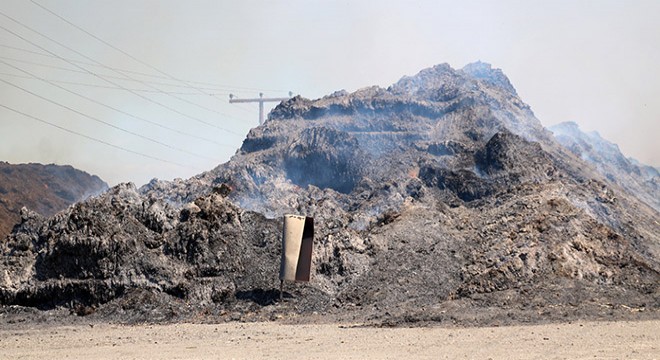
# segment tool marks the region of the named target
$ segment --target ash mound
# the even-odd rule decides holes
[[[389,325],[427,321],[469,324],[495,324],[554,320],[657,317],[660,303],[660,229],[657,210],[583,160],[544,129],[501,71],[479,62],[458,71],[445,64],[426,69],[387,88],[369,87],[351,93],[340,91],[314,101],[297,96],[275,107],[264,124],[251,130],[232,160],[189,180],[153,181],[139,189],[127,183],[47,219],[28,212],[3,246],[0,267],[0,304],[62,309],[104,320],[134,321],[302,319],[350,320]],[[287,285],[284,302],[278,301],[277,278],[282,214],[295,212],[316,218],[312,282]]]
[[[45,216],[51,216],[78,201],[84,200],[90,196],[99,194],[108,189],[108,185],[99,178],[68,166],[34,164],[11,164],[4,162],[0,162],[0,239],[9,234],[13,226],[20,221],[20,214],[21,208],[25,207]]]
[[[611,181],[626,189],[629,193],[634,194],[656,210],[660,212],[660,171],[653,167],[641,164],[634,159],[625,157],[621,152],[617,145],[602,138],[597,132],[585,133],[580,130],[577,124],[570,122],[565,122],[548,128],[554,133],[557,140],[574,154],[590,164],[601,174]]]

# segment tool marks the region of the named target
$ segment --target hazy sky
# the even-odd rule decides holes
[[[0,4],[0,161],[69,164],[103,178],[112,185],[129,180],[140,186],[154,177],[163,179],[186,178],[229,160],[249,130],[258,124],[257,104],[228,104],[229,92],[241,97],[285,96],[289,90],[313,99],[341,89],[351,91],[370,85],[387,86],[426,67],[446,62],[456,69],[479,59],[502,69],[544,125],[574,120],[586,131],[598,131],[603,137],[618,144],[624,153],[645,163],[660,166],[658,138],[660,123],[660,1],[344,1],[100,0],[34,0],[46,8],[134,57],[128,56],[100,42],[28,0],[3,0]],[[62,127],[106,144],[64,131]],[[31,116],[20,115],[7,107]]]

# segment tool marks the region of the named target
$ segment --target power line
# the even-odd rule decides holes
[[[107,85],[103,85],[87,83],[71,81],[52,79],[47,79],[50,81],[56,83],[72,85],[76,85],[95,88],[118,90],[123,90],[122,88],[114,86]],[[204,95],[197,92],[181,92],[165,91],[167,93],[182,95],[187,95],[202,96]],[[27,79],[32,79],[35,77],[8,73],[0,72],[0,76],[1,75]],[[129,88],[130,90],[139,92],[152,93],[158,93],[163,91],[158,91],[154,90],[146,89]],[[230,93],[218,92],[220,93],[216,93],[210,94],[211,96],[222,95],[229,95]],[[0,56],[0,59],[7,59],[6,57]]]
[[[165,92],[160,89],[157,88],[144,82],[140,81],[143,84],[155,90],[159,93],[161,93],[167,95],[176,99],[208,111],[224,116],[228,118],[232,118],[232,117],[226,114],[199,104],[193,102],[170,93]],[[208,96],[212,96],[212,95],[205,92],[201,91],[201,93]],[[120,73],[122,72],[120,71],[116,71]],[[126,76],[128,75],[122,74]],[[230,130],[225,130],[228,131]]]
[[[200,170],[198,168],[183,164],[167,160],[146,154],[117,145],[95,138],[73,130],[66,128],[20,111],[0,103],[0,107],[1,107],[37,121],[59,129],[78,136],[124,151],[130,153],[154,160],[187,168],[196,170]]]
[[[90,65],[91,66],[97,66],[109,69],[122,74],[123,77],[96,74],[97,77],[108,78],[112,78],[122,80],[128,80],[140,83],[151,88],[153,93],[159,93],[171,96],[179,100],[211,112],[231,118],[229,115],[195,103],[180,97],[174,96],[175,92],[167,92],[157,88],[142,80],[131,78],[121,72],[123,72],[123,70],[116,69],[102,65],[96,65],[87,63],[64,58],[60,58],[68,62]],[[12,58],[3,56],[0,56],[0,59],[4,59],[12,61],[20,62],[62,70],[86,74],[91,74],[89,70],[84,71],[76,70],[25,60]],[[131,92],[132,91],[143,91],[141,90],[137,90],[124,87],[115,86],[114,88]],[[173,84],[151,82],[153,83],[163,85],[168,85],[180,87],[186,87]],[[213,96],[215,95],[203,92],[202,95],[209,96]],[[195,95],[200,93],[191,93]],[[227,96],[230,93],[226,93]]]
[[[140,134],[120,127],[107,122],[74,109],[68,106],[42,96],[18,85],[12,83],[1,78],[0,81],[6,84],[19,89],[34,96],[85,117],[99,123],[103,124],[107,126],[143,139],[166,147],[198,157],[203,158],[210,159],[210,158],[190,152],[184,149],[179,148],[146,136]]]
[[[104,89],[117,90],[123,90],[122,88],[114,86],[107,85],[103,85],[87,83],[70,81],[53,79],[47,79],[48,81],[61,84],[74,85],[96,88]],[[5,72],[0,72],[0,75],[8,76],[13,77],[25,79],[35,79],[35,77],[9,73]],[[181,95],[187,95],[202,96],[203,94],[188,92],[173,92],[169,91],[166,93],[171,93]],[[129,88],[130,90],[139,92],[152,93],[159,93],[155,90],[145,89]],[[1,55],[0,58],[4,58]],[[226,95],[221,93],[220,93],[222,95]],[[212,94],[213,96],[217,94]],[[225,94],[228,95],[229,93]]]
[[[20,62],[28,64],[34,65],[51,68],[54,69],[67,71],[86,74],[86,72],[82,71],[59,66],[46,64],[38,62],[28,60],[18,59],[10,57],[4,56],[0,56],[0,58],[11,61]]]
[[[0,25],[2,29],[40,49],[47,52],[72,65],[82,70],[86,71],[90,74],[111,84],[119,87],[145,100],[156,104],[164,108],[193,120],[224,131],[242,137],[242,135],[228,129],[221,127],[198,118],[184,113],[178,110],[130,90],[97,74],[94,73],[83,67],[65,59],[37,44],[14,32]],[[85,55],[35,30],[15,19],[1,12],[0,15],[1,15],[29,30],[36,33],[52,42],[89,60],[98,63],[96,60],[92,59]]]
[[[0,47],[3,47],[44,57],[60,59],[59,57],[53,56],[49,54],[44,54],[44,53],[21,48],[2,44],[0,44]],[[147,77],[151,77],[163,79],[167,79],[166,77],[130,70],[107,66],[101,66],[109,69],[124,72]],[[65,59],[72,62],[84,65],[101,67],[99,65],[87,62],[77,60],[69,58],[61,57],[61,59]],[[167,83],[155,83],[157,84],[168,85],[180,87],[186,87],[175,84]],[[44,66],[46,65],[40,64],[38,64]],[[15,59],[13,60],[20,61]]]
[[[193,85],[182,80],[178,79],[167,73],[143,61],[120,49],[79,26],[42,5],[35,1],[30,1],[35,5],[80,31],[95,39],[105,45],[121,53],[135,61],[146,66],[167,77],[172,80],[183,83],[189,87],[198,91],[203,94],[208,95],[208,93]],[[164,94],[183,102],[228,118],[232,118],[230,115],[196,103],[173,94],[162,92]],[[105,65],[78,52],[76,53],[95,63],[105,67]],[[112,70],[129,78],[132,78],[119,70]],[[143,82],[144,85],[156,90],[161,90],[157,88]],[[226,131],[230,130],[224,129]]]
[[[180,82],[200,91],[200,92],[204,92],[189,84],[191,83],[177,78],[136,57],[117,47],[113,45],[108,42],[85,29],[79,26],[67,19],[42,5],[34,0],[31,0],[32,3],[39,7],[73,27],[111,48],[119,52],[137,62],[163,75],[172,80]],[[277,90],[267,90],[270,91],[279,91]]]
[[[0,44],[0,47],[2,47],[11,49],[36,55],[58,59],[65,59],[77,63],[85,65],[103,67],[121,72],[130,73],[137,75],[161,79],[171,79],[165,76],[150,74],[133,70],[130,70],[107,66],[102,66],[91,63],[68,58],[55,56],[48,54],[8,45],[4,44]],[[208,82],[189,80],[180,80],[188,83],[212,86],[212,88],[200,87],[203,90],[219,90],[231,92],[252,91],[259,91],[280,92],[285,93],[289,90],[246,87]],[[187,88],[191,88],[190,86],[167,83],[148,81],[149,83],[167,86],[171,86]],[[77,71],[64,68],[60,68],[64,70]],[[38,64],[42,66],[47,66],[49,65]]]
[[[15,58],[4,56],[0,56],[0,58],[11,61],[44,67],[71,72],[90,75],[90,71],[86,70],[87,71],[78,70],[54,65],[46,64],[39,62]],[[106,78],[118,79],[118,80],[152,84],[164,86],[169,86],[181,88],[188,88],[185,86],[169,83],[146,81],[127,78],[124,74],[122,77],[110,75],[97,75]],[[204,88],[204,90],[212,91],[214,93],[220,93],[224,95],[227,95],[231,93],[223,89]],[[53,58],[79,63],[88,64],[86,65],[100,67],[100,66],[64,58],[59,58],[56,56],[50,56]],[[160,92],[167,92],[162,90],[141,90],[130,89],[137,91]],[[199,95],[199,92],[193,93],[183,93],[193,95],[191,94]],[[119,87],[113,87],[111,88],[122,89]],[[115,69],[109,67],[107,69]],[[125,71],[123,70],[115,70],[117,71]],[[207,94],[211,96],[215,94]],[[171,93],[178,93],[176,92],[168,92]]]
[[[85,99],[89,101],[133,118],[159,127],[179,134],[195,138],[223,146],[234,148],[228,145],[220,143],[209,139],[168,127],[159,123],[134,115],[86,96],[78,93],[56,84],[46,79],[40,77],[25,70],[7,63],[0,59],[0,63],[2,63],[37,79],[77,96]],[[190,152],[186,150],[175,147],[171,148],[185,152],[192,155],[210,160],[214,160],[208,157]],[[170,147],[172,146],[167,145],[166,146]]]

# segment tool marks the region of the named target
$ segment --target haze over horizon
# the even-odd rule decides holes
[[[644,163],[660,166],[660,151],[656,140],[660,124],[660,104],[656,101],[660,79],[660,23],[655,19],[660,3],[652,1],[529,1],[471,1],[458,3],[441,1],[381,1],[376,7],[370,2],[312,1],[107,1],[7,0],[0,8],[0,161],[68,164],[96,175],[112,185],[130,180],[140,186],[155,177],[163,179],[187,178],[226,162],[241,144],[249,129],[258,125],[258,104],[228,104],[230,92],[241,98],[286,96],[289,91],[314,99],[342,89],[352,91],[372,85],[387,86],[422,69],[445,62],[458,69],[479,59],[503,70],[519,94],[545,126],[573,120],[586,132],[596,131],[604,138],[619,145],[623,153]]]

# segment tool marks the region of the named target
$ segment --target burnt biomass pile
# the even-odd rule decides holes
[[[611,171],[618,165],[598,166],[598,157],[589,164],[542,126],[501,71],[479,62],[458,70],[442,64],[402,79],[388,88],[370,87],[351,93],[340,91],[317,100],[295,97],[274,108],[265,124],[251,130],[232,160],[194,178],[169,182],[155,180],[138,190],[126,183],[47,219],[25,211],[21,225],[3,242],[0,269],[0,298],[5,314],[14,314],[16,305],[45,309],[68,309],[89,319],[127,321],[209,321],[265,319],[349,320],[392,325],[415,322],[502,323],[583,318],[632,318],[657,317],[660,304],[660,224],[656,204],[625,189],[628,178],[636,178],[635,186],[652,195],[658,174]],[[311,282],[286,286],[285,301],[278,301],[281,217],[288,212],[315,217],[316,231]]]

